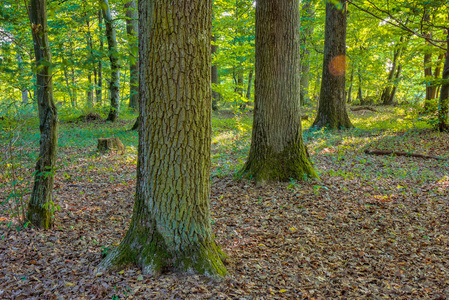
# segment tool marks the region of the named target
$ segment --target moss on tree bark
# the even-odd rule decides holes
[[[210,80],[210,72],[211,0],[194,0],[186,2],[173,2],[168,0],[154,1],[139,1],[139,28],[140,68],[139,141],[136,195],[133,215],[130,227],[124,239],[105,259],[100,265],[100,269],[118,268],[129,263],[139,265],[145,274],[159,274],[167,269],[204,274],[213,277],[223,277],[227,272],[221,260],[222,253],[216,244],[212,232],[209,208],[210,174],[211,97]]]
[[[300,39],[299,30],[300,20],[299,1],[279,0],[262,0],[257,3],[256,12],[255,105],[251,147],[248,159],[241,172],[244,177],[254,179],[259,183],[263,183],[267,181],[287,181],[291,179],[302,180],[306,177],[319,178],[311,165],[302,137],[300,102]]]
[[[53,190],[54,176],[53,175],[56,159],[59,122],[57,110],[53,98],[53,89],[51,63],[51,53],[47,33],[47,25],[46,0],[31,0],[30,16],[35,55],[36,59],[37,80],[36,84],[37,88],[37,98],[39,113],[40,143],[39,154],[39,158],[36,163],[36,168],[33,188],[27,211],[27,219],[36,226],[45,229],[49,229],[53,224],[51,203]]]

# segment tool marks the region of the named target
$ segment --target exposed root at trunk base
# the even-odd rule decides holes
[[[142,273],[146,275],[159,276],[165,271],[169,270],[173,270],[190,274],[201,274],[216,279],[220,279],[226,276],[228,273],[221,260],[227,258],[214,241],[204,242],[195,244],[185,249],[171,249],[165,244],[161,235],[157,233],[147,237],[129,232],[119,246],[112,250],[110,254],[102,261],[98,267],[98,271],[116,270],[130,264],[137,265],[142,269]]]
[[[308,157],[307,149],[295,144],[293,147],[286,147],[282,153],[275,153],[271,149],[267,149],[265,155],[260,155],[250,154],[248,160],[240,173],[245,178],[255,181],[258,186],[263,185],[269,182],[285,182],[293,179],[300,181],[304,180],[308,178],[319,180],[319,177],[315,171]]]

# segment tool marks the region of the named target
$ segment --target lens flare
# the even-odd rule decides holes
[[[341,76],[345,74],[346,66],[346,59],[345,55],[340,55],[335,57],[334,57],[329,64],[329,71],[332,75],[337,76]]]

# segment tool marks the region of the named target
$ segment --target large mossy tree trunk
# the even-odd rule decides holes
[[[443,83],[441,87],[440,94],[438,110],[438,120],[439,118],[438,127],[439,131],[443,132],[444,131],[449,131],[449,33],[447,39],[447,50],[445,58],[445,62],[444,64],[442,77]]]
[[[251,146],[249,156],[246,163],[241,172],[247,178],[255,179],[258,184],[262,184],[268,181],[275,181],[302,180],[306,177],[318,177],[309,160],[306,148],[303,142],[300,115],[300,104],[299,100],[300,82],[299,31],[300,21],[299,0],[261,0],[257,2],[256,13],[255,104]]]
[[[211,222],[209,209],[210,175],[211,94],[210,81],[210,49],[212,0],[175,1],[163,0],[156,1],[142,0],[139,3],[140,96],[140,115],[137,183],[134,210],[129,230],[119,246],[112,251],[100,264],[99,269],[115,268],[131,263],[136,264],[142,268],[144,274],[158,274],[169,267],[184,272],[195,272],[214,277],[223,277],[227,272],[221,260],[222,253],[216,244],[211,229]]]
[[[139,79],[138,56],[138,15],[136,1],[135,0],[125,3],[127,31],[130,55],[130,86],[129,107],[138,112],[138,101],[139,97],[138,90]]]
[[[111,65],[111,77],[109,85],[110,96],[110,100],[111,106],[109,114],[106,120],[114,122],[118,119],[119,113],[119,109],[120,101],[119,97],[120,75],[119,57],[117,47],[117,43],[116,36],[108,0],[101,0],[101,7],[105,23],[106,31],[106,35],[108,43],[108,52],[109,58]]]
[[[51,228],[53,224],[52,213],[52,198],[54,178],[54,170],[56,159],[57,150],[58,130],[59,123],[57,110],[53,98],[53,90],[51,60],[51,51],[49,47],[46,6],[46,0],[31,0],[29,13],[30,17],[36,62],[37,78],[37,100],[39,112],[39,126],[41,135],[40,142],[39,157],[36,164],[36,170],[33,188],[27,211],[27,219],[36,226],[45,229]]]
[[[325,37],[322,78],[319,105],[317,116],[312,127],[317,128],[339,129],[353,127],[347,113],[345,99],[345,79],[346,57],[346,26],[347,22],[346,15],[346,0],[340,0],[338,7],[329,0],[326,4]]]

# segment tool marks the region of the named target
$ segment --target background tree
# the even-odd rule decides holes
[[[164,268],[175,268],[182,271],[193,271],[211,276],[222,276],[227,273],[220,258],[220,251],[212,235],[209,207],[210,177],[211,93],[210,86],[210,74],[211,0],[179,1],[174,2],[169,0],[155,1],[139,1],[140,99],[140,117],[138,163],[136,196],[133,217],[128,232],[120,244],[100,265],[100,269],[120,266],[129,263],[137,263],[146,274],[160,273]]]
[[[300,76],[301,84],[300,99],[301,105],[308,103],[310,99],[309,92],[310,66],[311,61],[310,58],[310,52],[311,48],[312,36],[314,30],[315,22],[315,9],[314,4],[312,0],[303,1],[301,11],[301,53],[300,57],[301,61],[301,65],[300,69],[301,73],[301,78]]]
[[[402,52],[404,48],[404,36],[402,36],[397,44],[395,45],[393,53],[393,58],[390,70],[388,76],[388,81],[386,86],[383,91],[381,96],[381,100],[382,104],[387,105],[391,105],[394,100],[394,95],[395,87],[397,87],[397,81],[399,77],[401,69],[400,59],[401,59]]]
[[[128,2],[125,4],[126,18],[126,26],[127,30],[129,47],[130,75],[130,86],[129,107],[135,110],[138,110],[138,101],[139,97],[138,92],[138,75],[139,71],[138,66],[138,17],[136,1],[134,0]]]
[[[214,90],[218,84],[218,67],[217,63],[214,62],[211,67],[211,74],[212,94],[212,109],[215,111],[219,110],[218,109],[219,94],[218,92]],[[211,40],[211,55],[213,60],[215,60],[215,55],[217,51],[217,37],[216,35],[212,35]]]
[[[111,108],[108,116],[106,120],[114,122],[118,119],[120,104],[119,91],[120,81],[119,58],[117,48],[117,41],[110,9],[109,6],[108,0],[102,0],[100,5],[101,5],[102,12],[106,27],[106,35],[108,43],[108,53],[111,65],[111,77],[109,85],[110,97]]]
[[[259,184],[268,181],[284,181],[292,179],[301,180],[308,176],[313,177],[318,177],[311,165],[302,138],[299,95],[300,87],[299,29],[300,23],[299,1],[281,0],[259,0],[256,7],[256,47],[255,104],[251,146],[247,162],[243,168],[242,172],[245,177],[255,179]]]
[[[449,27],[447,30],[448,34],[447,39],[447,51],[445,57],[445,61],[443,71],[443,83],[441,89],[439,103],[439,115],[438,113],[439,118],[438,127],[441,132],[445,131],[449,131]]]
[[[326,127],[330,129],[350,128],[352,125],[350,121],[346,110],[345,95],[346,50],[346,4],[345,0],[340,0],[338,7],[329,0],[326,4],[326,13],[325,36],[322,79],[318,113],[312,127],[319,128]]]
[[[30,222],[38,227],[46,229],[50,228],[53,223],[51,207],[54,178],[54,169],[56,160],[58,133],[58,114],[53,99],[53,90],[51,60],[51,54],[47,32],[48,31],[47,24],[46,0],[31,0],[30,5],[29,14],[34,45],[34,49],[36,61],[37,79],[37,100],[39,111],[40,144],[39,157],[37,161],[33,189],[27,211],[27,217]]]

